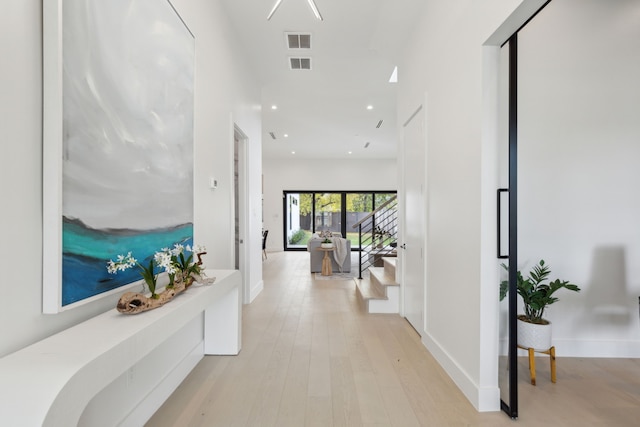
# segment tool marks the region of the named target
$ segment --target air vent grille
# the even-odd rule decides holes
[[[311,34],[302,34],[286,33],[287,41],[287,45],[289,49],[311,49]]]
[[[293,57],[288,59],[290,59],[290,68],[293,70],[311,70],[311,58],[308,57],[296,58]]]
[[[383,122],[383,120],[379,120],[378,125],[377,123],[376,128],[378,128],[378,129],[382,126]]]
[[[275,136],[274,132],[269,132],[269,134],[273,140],[276,140],[276,136]]]

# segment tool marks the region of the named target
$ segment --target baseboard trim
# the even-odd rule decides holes
[[[252,287],[250,292],[249,299],[249,303],[253,302],[254,299],[263,291],[264,287],[264,282],[265,281],[261,280],[253,287]]]
[[[640,341],[616,340],[553,340],[552,344],[556,347],[556,357],[576,357],[599,358],[640,358]]]
[[[500,411],[500,392],[498,387],[480,388],[459,365],[442,347],[442,346],[428,334],[426,332],[422,338],[422,343],[434,357],[477,411],[484,412]]]

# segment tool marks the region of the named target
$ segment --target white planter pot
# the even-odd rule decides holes
[[[333,243],[321,243],[321,248],[323,248],[328,249],[333,248]]]
[[[546,351],[552,346],[551,341],[551,323],[545,325],[529,323],[518,319],[517,324],[517,341],[519,346],[526,348],[532,348],[539,351]]]

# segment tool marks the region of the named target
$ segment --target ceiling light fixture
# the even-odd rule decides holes
[[[276,0],[276,2],[273,7],[267,18],[267,20],[270,20],[273,15],[276,11],[282,2],[282,0]]]
[[[397,83],[398,81],[398,70],[396,65],[389,79],[389,83]]]
[[[368,110],[372,110],[373,108],[373,106],[371,105],[369,105],[365,108]]]
[[[272,105],[271,108],[273,110],[277,110],[278,106],[277,108],[277,105]]]
[[[288,138],[289,135],[285,133],[283,136],[286,138]]]
[[[308,3],[314,15],[318,20],[322,21],[323,19],[316,5],[314,0],[307,0]],[[270,20],[275,13],[277,9],[278,9],[282,2],[282,0],[277,0],[267,17],[267,20]]]
[[[307,0],[308,3],[313,12],[313,13],[318,20],[322,21],[323,19],[314,1],[315,0]]]

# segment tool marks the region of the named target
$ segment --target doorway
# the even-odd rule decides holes
[[[234,125],[233,160],[233,171],[234,181],[233,198],[234,220],[234,268],[240,271],[242,275],[243,289],[243,302],[248,303],[247,299],[250,298],[250,286],[247,269],[248,267],[247,261],[249,257],[245,243],[245,239],[247,234],[247,198],[246,155],[247,151],[246,147],[248,138],[237,125]]]

